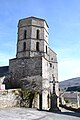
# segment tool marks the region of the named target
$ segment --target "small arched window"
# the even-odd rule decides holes
[[[24,30],[24,39],[26,39],[26,36],[27,32],[28,31]]]
[[[36,51],[39,51],[39,42],[36,42]]]
[[[36,33],[36,38],[39,39],[39,30],[37,30]]]
[[[26,49],[26,42],[24,42],[23,45],[23,51],[27,50]]]
[[[50,67],[52,67],[52,63],[50,63]]]

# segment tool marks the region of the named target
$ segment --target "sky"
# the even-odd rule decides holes
[[[9,65],[9,59],[14,58],[15,58],[16,54],[17,33],[17,30],[18,20],[24,18],[28,17],[33,16],[45,19],[47,22],[49,26],[49,46],[57,53],[58,65],[58,80],[61,81],[76,77],[80,77],[80,0],[0,0],[0,66],[4,66]]]

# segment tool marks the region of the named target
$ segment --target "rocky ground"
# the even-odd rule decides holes
[[[35,109],[23,108],[17,108],[13,107],[15,108],[8,108],[0,109],[0,120],[80,120],[80,113],[77,113],[66,110],[62,108],[61,107],[62,112],[60,113],[54,113],[43,111],[39,111]]]

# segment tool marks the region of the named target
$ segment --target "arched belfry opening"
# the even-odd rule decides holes
[[[46,55],[47,53],[47,45],[46,47]]]
[[[40,39],[39,38],[40,31],[38,29],[36,32],[36,39]]]
[[[27,35],[27,30],[24,30],[24,39],[26,39]]]
[[[26,49],[26,42],[23,42],[23,51],[27,50]]]
[[[36,51],[39,51],[39,42],[36,42]]]

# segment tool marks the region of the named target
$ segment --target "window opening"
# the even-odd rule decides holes
[[[28,31],[24,30],[24,39],[26,39],[26,36],[27,32]]]
[[[36,42],[36,50],[39,51],[39,42]]]
[[[39,30],[37,30],[36,37],[38,40],[39,38]]]
[[[50,63],[50,67],[52,67],[52,63]]]
[[[26,49],[26,42],[24,42],[23,45],[23,51],[27,50]]]
[[[47,45],[46,47],[46,54],[47,52]]]

